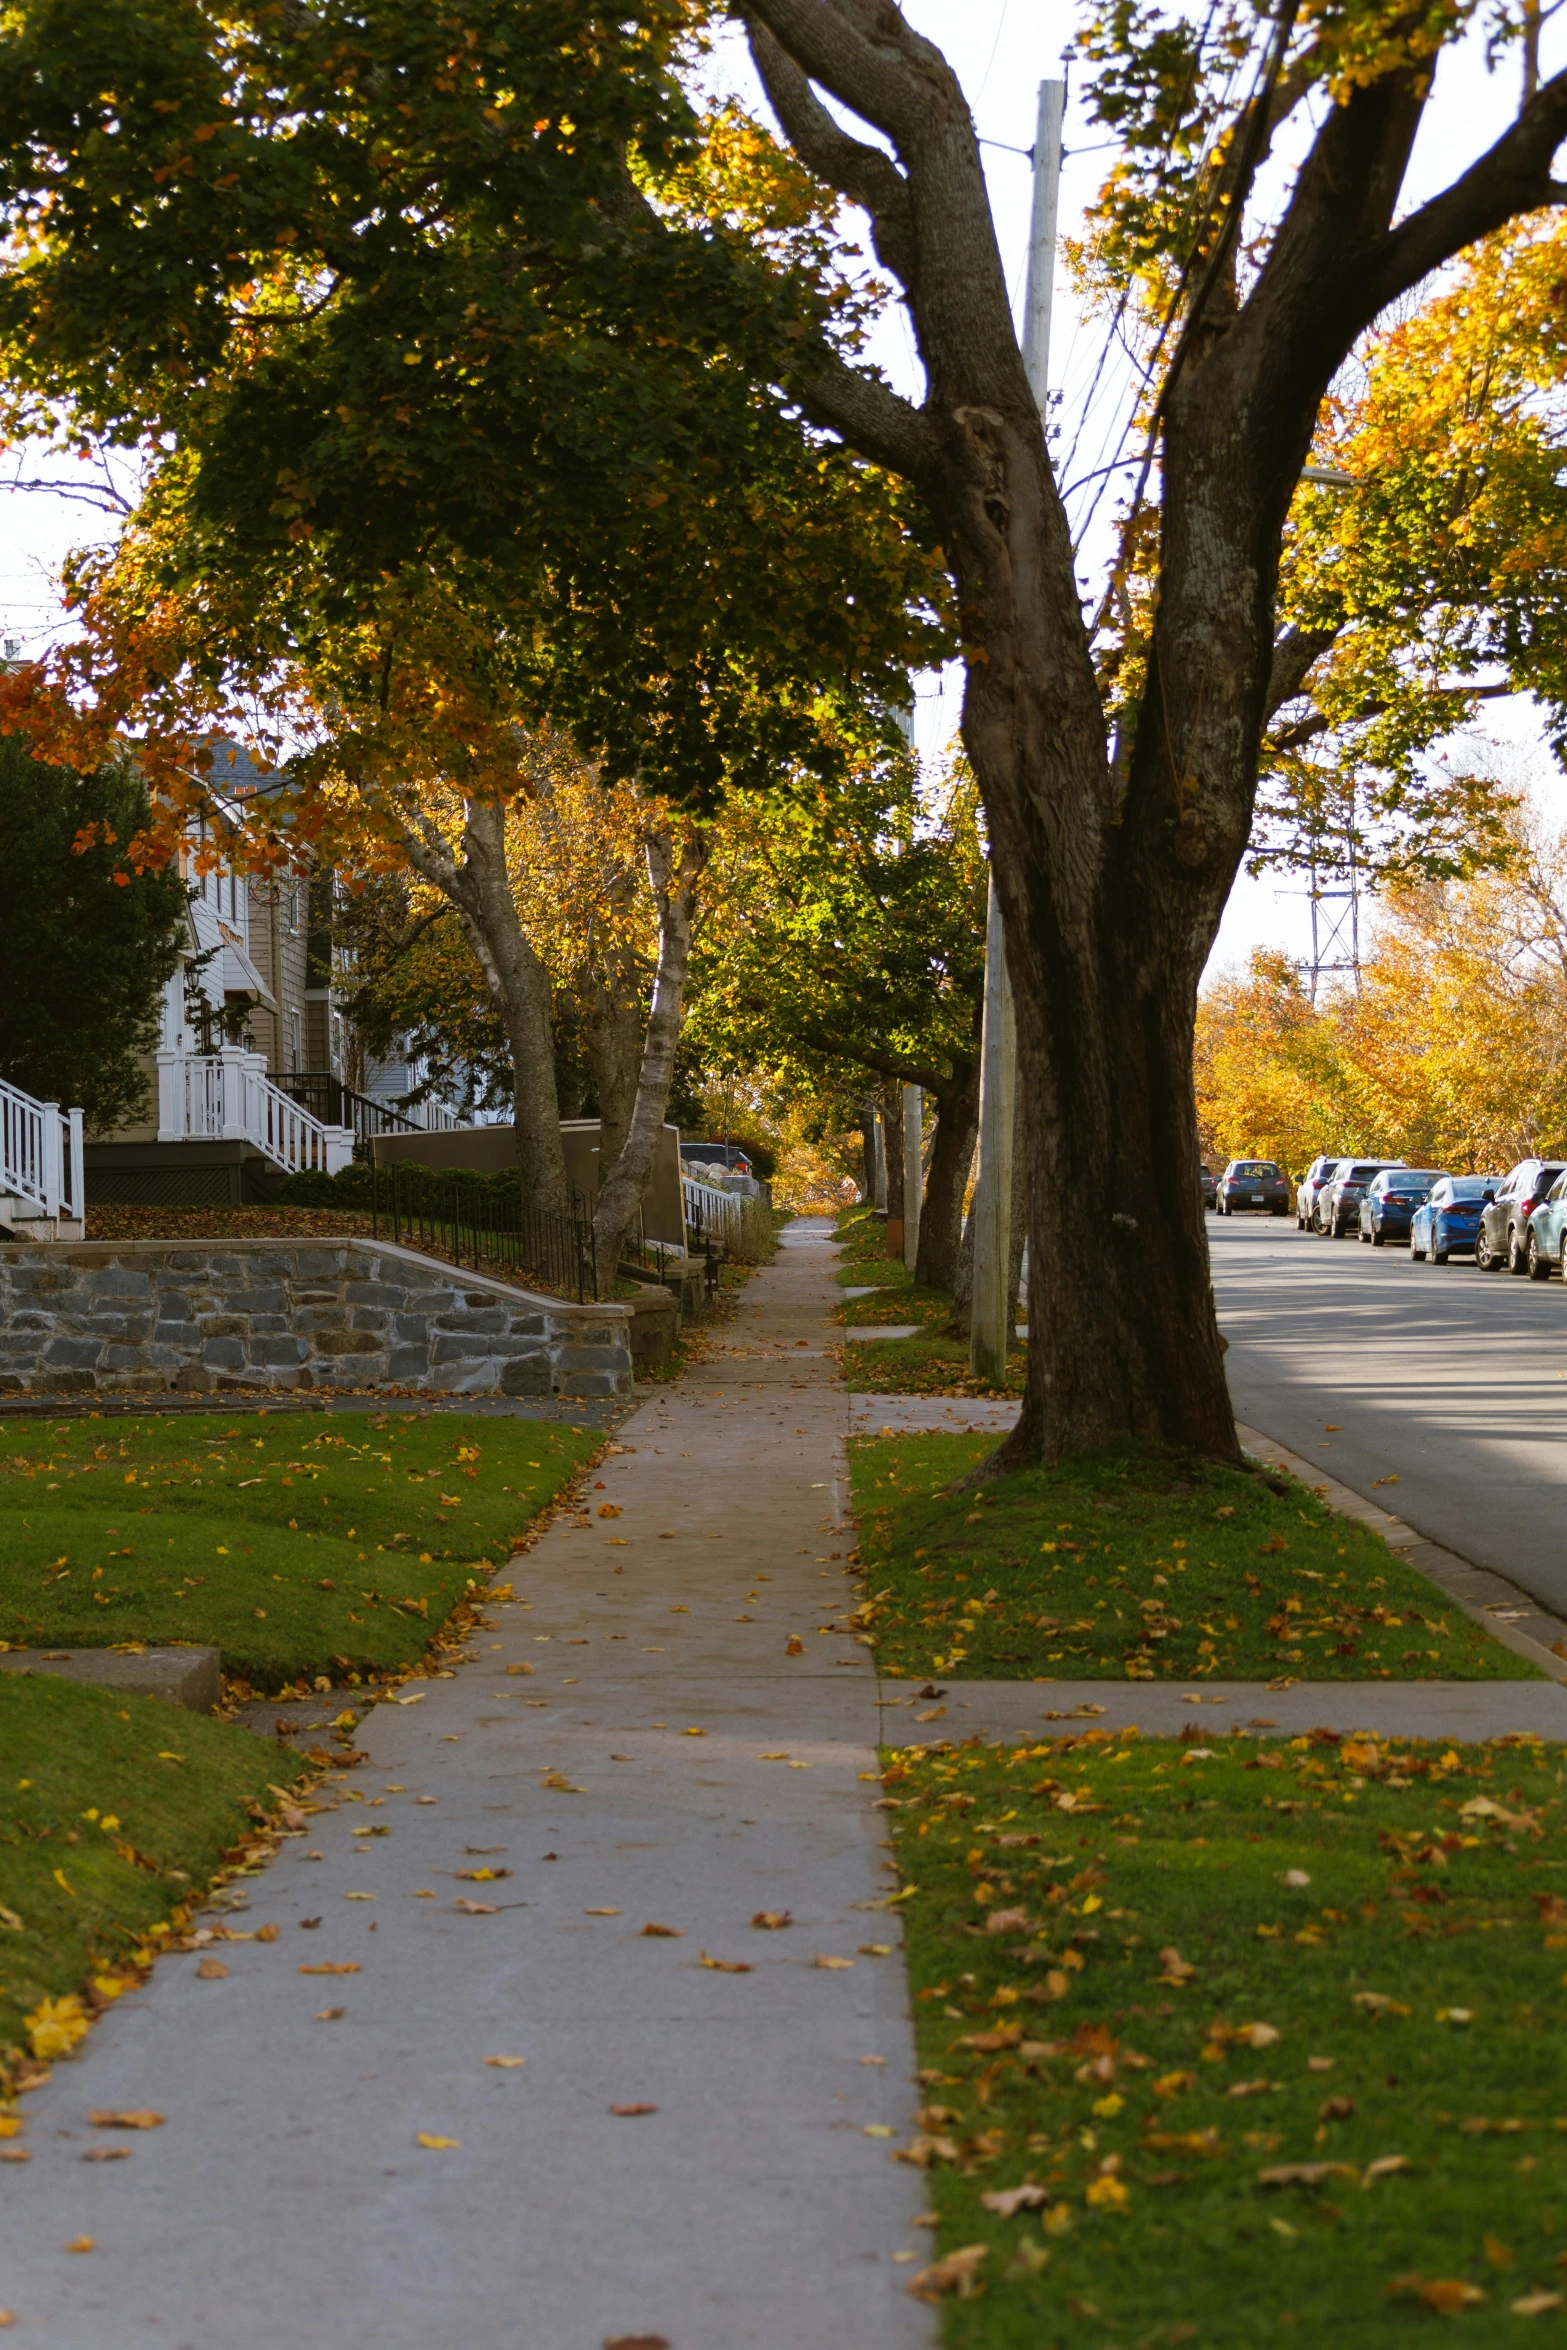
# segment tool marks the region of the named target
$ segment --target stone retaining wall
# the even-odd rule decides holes
[[[429,1391],[585,1398],[631,1394],[630,1316],[622,1303],[575,1305],[470,1272],[389,1242],[354,1240],[187,1242],[152,1241],[0,1246],[0,1393],[61,1393],[404,1388]]]

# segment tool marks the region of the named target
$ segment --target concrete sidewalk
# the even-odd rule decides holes
[[[923,2182],[866,2129],[911,2131],[913,2050],[874,1781],[878,1693],[868,1652],[844,1629],[843,1442],[828,1226],[797,1223],[704,1364],[622,1427],[590,1499],[620,1515],[553,1529],[512,1571],[519,1605],[496,1607],[464,1670],[372,1712],[359,1736],[371,1760],[328,1790],[337,1804],[252,1882],[235,1931],[277,1926],[278,1939],[217,1942],[227,1978],[200,1980],[194,1954],[165,1961],[26,2105],[29,2165],[6,2170],[0,2293],[24,2340],[62,2350],[260,2350],[303,2338],[361,2350],[595,2350],[623,2335],[662,2337],[675,2350],[913,2350],[934,2340],[935,2318],[902,2289],[930,2238],[912,2229]],[[130,2159],[93,2163],[89,2110],[145,2107],[168,2117],[162,2129],[114,2139]],[[783,1931],[752,1927],[761,1910],[793,1913]]]

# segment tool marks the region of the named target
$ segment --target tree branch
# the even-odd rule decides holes
[[[867,213],[871,221],[878,259],[906,285],[911,281],[914,259],[913,226],[907,187],[899,171],[883,151],[846,133],[816,96],[805,73],[754,13],[747,9],[745,17],[752,55],[767,95],[794,150],[810,171]]]
[[[872,375],[847,365],[824,347],[803,360],[789,388],[813,422],[838,433],[858,451],[906,477],[933,499],[940,477],[941,450],[938,437],[922,412]]]
[[[1298,748],[1341,725],[1366,721],[1385,714],[1390,705],[1384,700],[1368,700],[1346,716],[1330,717],[1319,712],[1267,738],[1270,748],[1281,751]],[[1507,698],[1520,690],[1510,681],[1489,685],[1474,685],[1461,680],[1446,686],[1438,685],[1431,690],[1440,695],[1476,700]]]
[[[1511,125],[1475,163],[1446,189],[1385,235],[1358,274],[1364,291],[1363,312],[1368,324],[1384,307],[1465,247],[1524,212],[1567,201],[1567,186],[1550,176],[1556,149],[1567,136],[1567,73],[1554,75],[1531,96]]]
[[[1269,719],[1282,707],[1300,694],[1306,677],[1314,662],[1336,642],[1337,630],[1291,628],[1274,645],[1266,702],[1266,715]]]

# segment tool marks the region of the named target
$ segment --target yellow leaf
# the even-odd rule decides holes
[[[890,2138],[895,2134],[889,2125],[863,2125],[862,2134],[870,2137],[882,2139]]]
[[[818,1954],[814,1961],[815,1968],[823,1970],[843,1970],[851,1968],[855,1964],[855,1960],[842,1956]]]
[[[733,1962],[720,1960],[712,1957],[704,1951],[699,1951],[700,1965],[711,1970],[734,1974],[747,1973],[754,1970],[749,1962]]]
[[[416,2143],[421,2147],[433,2150],[453,2150],[460,2149],[461,2141],[451,2137],[422,2132],[416,2134]]]
[[[82,2235],[68,2241],[62,2248],[68,2253],[83,2254],[92,2252],[95,2248],[95,2239],[87,2235]]]
[[[32,2053],[40,2062],[67,2056],[87,2032],[89,2025],[81,2000],[76,1994],[69,1994],[54,2000],[45,1999],[26,2019]]]
[[[1112,2174],[1107,2174],[1092,2182],[1086,2191],[1086,2200],[1092,2207],[1109,2210],[1120,2210],[1126,2207],[1130,2199],[1129,2192],[1121,2180]]]
[[[164,2125],[165,2116],[150,2109],[129,2110],[94,2110],[89,2113],[90,2125],[101,2128],[121,2128],[140,2131],[150,2130]]]
[[[685,1930],[672,1928],[666,1925],[649,1921],[640,1931],[641,1937],[650,1938],[681,1938]]]
[[[793,1924],[792,1913],[788,1911],[776,1911],[762,1910],[753,1914],[750,1922],[753,1927],[760,1930],[781,1930]]]
[[[524,2057],[501,2055],[489,2055],[484,2058],[484,2063],[489,2066],[504,2069],[513,2069],[522,2067],[526,2062]]]
[[[359,1962],[325,1962],[316,1964],[301,1964],[297,1971],[303,1975],[347,1975],[361,1971]]]
[[[56,1867],[53,1872],[54,1879],[69,1896],[75,1897],[74,1890],[69,1884],[61,1868]]]

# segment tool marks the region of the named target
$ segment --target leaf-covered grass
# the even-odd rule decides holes
[[[478,1572],[504,1559],[535,1517],[603,1443],[600,1434],[535,1420],[449,1414],[211,1415],[0,1424],[0,1638],[12,1647],[93,1646],[129,1641],[216,1643],[227,1671],[269,1690],[296,1679],[391,1670],[413,1663]]]
[[[48,1677],[6,1672],[0,1683],[0,2050],[27,2046],[25,2019],[47,2001],[84,1999],[88,2011],[125,1987],[109,1970],[142,1964],[180,1920],[177,1912],[204,1892],[223,1855],[245,1838],[247,1804],[267,1802],[269,1786],[289,1787],[308,1767],[293,1751],[161,1702]]]
[[[942,2302],[948,2350],[1105,2350],[1106,2345],[1190,2345],[1192,2350],[1342,2350],[1418,2339],[1438,2314],[1468,2313],[1465,2340],[1517,2340],[1519,2319],[1567,2306],[1567,1792],[1561,1748],[1513,1741],[1477,1748],[1308,1739],[1184,1746],[1097,1733],[1016,1749],[909,1750],[887,1769],[898,1859],[913,1890],[903,1903],[925,2100],[913,2146],[940,2224],[931,2259],[959,2257],[920,2288]]]
[[[1540,1677],[1534,1667],[1494,1640],[1368,1529],[1335,1514],[1302,1485],[1129,1447],[1081,1456],[1054,1469],[1017,1472],[964,1494],[945,1490],[993,1448],[971,1434],[936,1433],[863,1440],[849,1447],[863,1573],[871,1593],[879,1668],[885,1673],[990,1678],[1451,1679]]]
[[[964,1398],[1022,1395],[1026,1373],[1026,1348],[1017,1345],[1010,1353],[1005,1388],[998,1388],[976,1380],[970,1372],[968,1342],[945,1335],[939,1328],[921,1330],[908,1339],[856,1342],[845,1353],[845,1383],[850,1392],[937,1395]],[[902,1313],[886,1315],[888,1320],[916,1318]]]
[[[954,1305],[950,1294],[918,1286],[900,1266],[902,1281],[879,1284],[872,1295],[844,1299],[840,1317],[846,1326],[912,1323],[937,1328],[948,1322]]]

